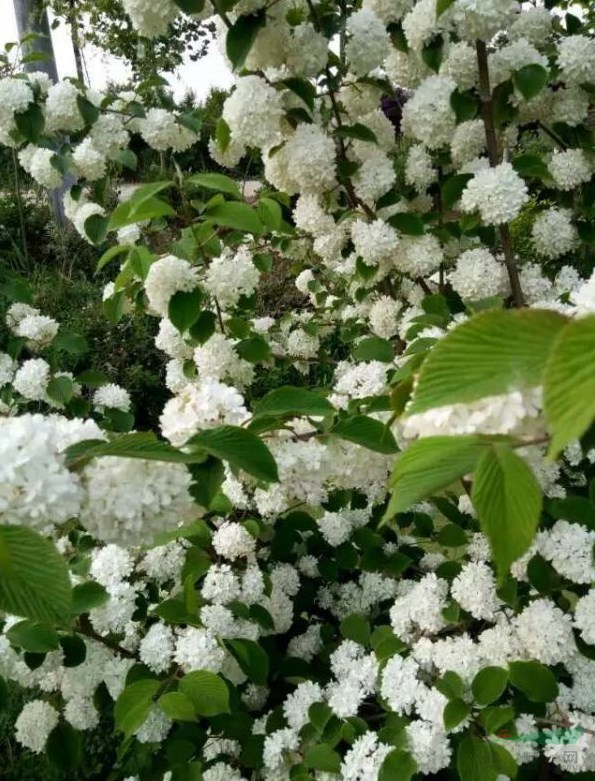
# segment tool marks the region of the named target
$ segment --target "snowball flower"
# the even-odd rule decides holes
[[[550,599],[542,598],[530,603],[514,620],[514,625],[518,639],[527,657],[537,660],[547,665],[553,665],[565,661],[572,653],[575,646],[572,631],[572,622],[570,616],[561,611]]]
[[[165,0],[155,3],[150,0],[123,0],[123,6],[126,13],[130,18],[135,29],[143,36],[150,38],[167,34],[169,24],[174,21],[180,11],[178,6],[171,0]]]
[[[172,629],[162,622],[157,622],[150,627],[146,635],[141,641],[139,648],[139,655],[140,661],[156,673],[160,673],[164,672],[169,668],[174,651],[174,639]]]
[[[461,198],[461,206],[464,212],[479,211],[483,222],[492,225],[498,225],[513,220],[519,213],[522,207],[528,200],[528,192],[525,182],[516,172],[511,164],[506,161],[496,166],[478,171],[467,184]]]
[[[224,104],[222,116],[231,129],[234,142],[246,146],[254,146],[260,148],[272,147],[281,140],[280,127],[283,111],[280,94],[263,79],[255,74],[238,78],[234,91]]]
[[[126,413],[130,410],[131,402],[130,395],[125,389],[118,385],[113,383],[108,383],[97,389],[93,396],[93,403],[96,409],[103,411],[106,409],[116,409]]]
[[[417,190],[423,191],[436,179],[437,173],[433,167],[431,157],[423,145],[414,145],[409,149],[406,162],[405,171],[405,178],[408,184],[415,186]]]
[[[558,151],[553,154],[548,166],[549,171],[553,178],[557,187],[561,190],[571,190],[583,183],[588,182],[592,176],[593,170],[592,164],[582,149],[568,149],[564,151]]]
[[[129,458],[107,457],[94,460],[83,469],[82,478],[86,493],[86,499],[81,515],[81,521],[88,531],[99,539],[125,546],[149,544],[157,533],[174,528],[191,517],[193,507],[197,510],[188,491],[191,480],[188,470],[181,464],[156,462]]]
[[[36,754],[40,754],[44,750],[47,739],[52,731],[58,724],[59,714],[53,706],[42,700],[33,700],[25,704],[15,723],[15,737],[19,743]]]
[[[496,584],[492,570],[486,563],[481,562],[470,562],[464,565],[461,571],[454,580],[451,587],[451,593],[454,599],[468,612],[476,619],[494,621],[496,617],[496,613],[501,604],[496,594]]]
[[[392,711],[400,715],[409,715],[418,695],[419,690],[422,685],[418,679],[419,665],[412,657],[404,658],[396,653],[387,663],[383,670],[380,691],[381,695],[387,702]]]
[[[366,264],[372,266],[391,258],[399,244],[399,236],[395,229],[379,218],[370,223],[363,220],[356,220],[352,226],[351,235],[356,252]]]
[[[13,382],[13,387],[16,392],[20,394],[26,399],[30,401],[47,401],[47,387],[50,380],[50,368],[48,363],[40,358],[27,360],[20,366],[15,375]]]
[[[562,76],[566,82],[573,82],[578,84],[595,82],[595,40],[587,35],[571,35],[560,39],[557,45],[557,57]]]
[[[255,553],[256,542],[255,538],[248,532],[244,526],[236,522],[225,521],[217,530],[213,536],[212,545],[218,555],[233,561],[238,558],[250,558]]]
[[[552,207],[539,215],[534,222],[531,235],[536,252],[540,255],[549,259],[556,258],[569,252],[577,245],[578,233],[572,222],[572,211],[568,209],[561,209]]]
[[[198,278],[197,270],[191,266],[189,262],[185,260],[172,255],[167,255],[157,260],[150,267],[145,282],[145,288],[150,308],[157,314],[163,317],[167,316],[169,301],[176,292],[189,292],[197,286]]]
[[[191,130],[179,123],[175,115],[167,110],[159,108],[151,108],[146,113],[146,117],[139,121],[139,132],[149,146],[158,151],[165,151],[171,148],[175,152],[183,152],[192,146],[198,139],[197,135]]]
[[[371,8],[363,8],[349,15],[346,27],[349,39],[345,47],[345,55],[351,69],[357,76],[365,76],[370,71],[380,66],[390,51],[390,39],[384,23],[378,17]]]
[[[419,141],[429,149],[436,149],[449,144],[456,125],[456,117],[450,103],[450,97],[456,86],[455,82],[447,76],[433,75],[423,81],[414,94],[404,105],[402,116],[402,126],[405,134]]]
[[[260,273],[253,263],[251,253],[247,247],[241,246],[235,254],[226,248],[220,256],[212,259],[205,275],[204,286],[209,293],[214,296],[221,308],[225,310],[231,308],[237,304],[241,296],[250,296],[254,291],[258,284]]]
[[[455,291],[463,298],[471,301],[493,296],[503,296],[509,293],[509,284],[505,266],[500,262],[484,247],[463,252],[457,260],[455,268],[448,275],[449,281]]]

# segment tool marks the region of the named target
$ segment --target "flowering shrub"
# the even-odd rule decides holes
[[[595,592],[593,475],[595,399],[594,149],[588,114],[595,85],[595,39],[586,21],[539,7],[521,11],[513,0],[365,0],[361,3],[172,0],[159,5],[137,0],[124,4],[142,35],[162,34],[179,12],[219,16],[219,40],[238,76],[211,143],[212,157],[233,167],[249,148],[262,154],[266,182],[251,204],[231,177],[200,173],[145,185],[112,211],[100,200],[103,179],[136,162],[127,142],[136,133],[157,150],[184,151],[196,140],[196,117],[145,109],[134,94],[98,95],[69,80],[51,86],[42,76],[14,74],[0,81],[0,136],[39,183],[54,188],[68,171],[79,180],[65,199],[66,212],[82,236],[105,249],[97,267],[119,267],[104,293],[106,316],[116,322],[137,307],[160,319],[156,346],[168,356],[166,383],[171,393],[156,432],[136,432],[128,392],[92,372],[75,377],[60,372],[54,349],[60,324],[18,301],[5,314],[11,336],[0,361],[3,415],[0,419],[0,605],[6,614],[0,650],[3,675],[43,693],[25,706],[15,726],[19,742],[68,771],[80,762],[80,731],[94,727],[107,696],[120,746],[113,779],[384,781],[430,776],[471,781],[595,772]],[[271,317],[260,309],[259,286],[283,262],[291,264],[304,307]],[[519,264],[509,228],[533,195],[539,205],[530,235],[536,260]],[[397,183],[395,128],[381,108],[399,86],[412,92],[402,108],[405,182]],[[283,385],[260,398],[250,390],[262,372],[289,365],[303,376],[303,387]],[[153,253],[152,237],[166,227],[176,236],[165,256]],[[539,136],[541,153],[523,151],[530,136]]]

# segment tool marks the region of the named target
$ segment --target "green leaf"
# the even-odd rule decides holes
[[[153,679],[141,679],[130,684],[121,692],[114,706],[115,729],[124,733],[125,737],[130,737],[136,730],[140,728],[147,718],[152,707],[154,698],[161,686],[160,681]]]
[[[449,404],[470,402],[488,396],[507,393],[513,388],[520,389],[534,387],[541,384],[545,368],[554,339],[568,320],[556,312],[541,310],[488,310],[477,315],[451,331],[430,351],[421,368],[409,413],[413,414]]]
[[[301,78],[288,78],[281,82],[285,86],[297,95],[308,107],[312,112],[314,109],[316,94],[316,88],[308,80]]]
[[[261,334],[257,334],[254,336],[243,340],[236,344],[234,348],[240,358],[252,363],[256,363],[266,361],[270,359],[272,355],[271,347]]]
[[[443,719],[444,726],[447,731],[452,730],[464,720],[470,714],[470,706],[463,700],[459,698],[456,698],[449,701],[444,708]]]
[[[317,745],[311,746],[306,752],[304,763],[306,767],[330,773],[339,773],[341,765],[341,760],[340,755],[336,752],[327,744],[322,743]]]
[[[263,232],[263,226],[256,211],[246,203],[240,202],[223,202],[215,205],[208,209],[204,216],[221,226],[248,233],[259,234]]]
[[[461,91],[455,88],[450,97],[450,104],[455,113],[457,124],[474,119],[478,112],[479,108],[478,101],[470,91]]]
[[[534,702],[550,702],[556,699],[559,693],[557,681],[553,673],[544,665],[539,662],[531,660],[532,661],[518,661],[509,663],[509,674],[511,684],[524,693],[528,699]]]
[[[418,236],[424,234],[425,230],[423,222],[418,215],[402,212],[404,213],[398,213],[388,218],[387,222],[394,228],[406,235],[414,235]]]
[[[518,767],[516,761],[509,752],[501,745],[490,741],[490,750],[492,757],[492,761],[497,773],[497,778],[503,777],[513,779],[517,777]]]
[[[496,781],[498,774],[491,755],[490,744],[483,740],[468,733],[458,745],[456,760],[456,766],[461,781]]]
[[[182,333],[186,332],[197,320],[201,312],[200,308],[202,300],[202,296],[200,290],[195,290],[191,291],[178,291],[171,297],[168,307],[168,316],[173,325]]]
[[[67,722],[60,722],[52,731],[49,735],[45,746],[47,757],[52,765],[62,771],[69,773],[80,766],[83,758],[82,739],[80,732],[76,730]]]
[[[89,351],[89,345],[84,337],[71,331],[63,331],[54,338],[52,343],[52,347],[57,350],[76,356],[83,355]]]
[[[100,606],[109,600],[109,595],[105,587],[100,584],[93,581],[89,581],[75,586],[72,591],[72,597],[73,601],[72,608],[74,615],[85,613],[92,609]]]
[[[511,564],[528,550],[535,535],[542,507],[542,492],[532,470],[522,458],[504,444],[493,444],[481,458],[475,471],[472,489],[472,502],[477,512],[482,530],[489,540],[495,562],[501,575],[506,575]]]
[[[113,260],[120,255],[130,252],[130,247],[127,245],[117,245],[112,247],[111,247],[102,255],[97,264],[96,273],[101,270]]]
[[[508,706],[491,706],[482,710],[478,717],[486,733],[491,734],[498,731],[506,724],[514,720],[516,715],[514,707]]]
[[[389,341],[381,338],[372,336],[373,337],[367,337],[358,342],[352,353],[354,360],[358,361],[378,361],[391,364],[395,357],[395,350]]]
[[[221,116],[217,121],[215,131],[215,139],[218,146],[223,154],[228,148],[231,141],[231,131],[228,124]]]
[[[257,206],[258,215],[263,225],[271,231],[281,231],[283,219],[282,210],[278,202],[271,198],[263,197],[259,199]]]
[[[76,376],[76,382],[86,386],[87,387],[93,389],[98,388],[108,383],[109,381],[108,377],[102,372],[90,369],[82,372]]]
[[[84,221],[84,231],[90,242],[96,245],[99,245],[103,243],[106,237],[108,230],[109,222],[108,218],[103,216],[100,214],[92,214]]]
[[[361,415],[356,415],[336,424],[330,433],[338,437],[355,443],[361,446],[379,453],[390,454],[398,452],[398,447],[392,433],[388,427],[381,422],[370,417]]]
[[[42,135],[45,125],[45,120],[43,112],[40,106],[32,102],[24,112],[14,114],[14,120],[18,130],[25,138],[29,143],[36,144]]]
[[[441,201],[444,208],[450,210],[460,198],[468,182],[473,178],[473,174],[458,174],[449,177],[441,186]]]
[[[423,62],[432,70],[436,73],[438,73],[443,58],[444,42],[442,36],[438,35],[427,44],[423,46],[421,54]]]
[[[47,391],[49,398],[61,405],[66,405],[72,399],[74,391],[73,381],[69,377],[63,376],[54,377],[48,382]]]
[[[368,620],[361,614],[351,614],[341,621],[340,630],[343,637],[365,646],[370,642],[370,625]]]
[[[336,134],[341,137],[354,139],[372,143],[378,143],[376,135],[370,128],[360,123],[356,123],[352,125],[344,125],[337,129]]]
[[[378,773],[378,781],[409,781],[417,773],[418,769],[417,764],[410,754],[403,750],[399,749],[394,749],[385,757]]]
[[[307,389],[289,386],[284,386],[271,391],[258,401],[254,409],[254,417],[261,416],[325,416],[334,413],[334,408],[330,402],[319,394]]]
[[[502,694],[506,688],[508,681],[508,671],[503,668],[495,666],[488,666],[479,671],[473,680],[472,685],[472,693],[477,703],[482,706],[488,705],[498,699]]]
[[[84,662],[86,658],[87,648],[85,642],[80,636],[74,634],[60,637],[59,643],[63,653],[63,664],[66,668],[78,666]]]
[[[442,677],[435,682],[435,688],[449,699],[456,699],[461,698],[464,692],[464,683],[458,674],[453,671],[446,671]]]
[[[412,443],[397,459],[389,484],[392,494],[386,515],[387,519],[408,509],[412,505],[440,490],[444,489],[456,480],[472,471],[486,447],[486,440],[473,436],[460,436],[454,437],[441,436],[424,438]]]
[[[454,2],[454,0],[437,0],[436,7],[436,18],[440,17]]]
[[[120,149],[116,154],[113,159],[124,167],[132,171],[136,171],[138,164],[138,159],[136,154],[130,149]]]
[[[514,85],[526,100],[530,100],[538,94],[547,84],[549,75],[547,70],[543,67],[537,64],[530,64],[521,68],[513,73],[513,81]]]
[[[189,334],[192,339],[200,344],[204,344],[211,337],[215,330],[216,326],[216,315],[214,312],[207,310],[203,310],[199,315],[195,323],[189,328]]]
[[[13,625],[6,634],[9,641],[12,645],[19,647],[26,651],[43,654],[58,649],[59,645],[59,638],[57,633],[52,626],[30,620],[24,620]]]
[[[522,176],[527,177],[531,177],[543,180],[552,179],[546,164],[540,156],[535,154],[522,154],[517,156],[512,160],[512,164],[515,170]]]
[[[7,705],[9,701],[9,691],[8,686],[5,679],[0,675],[0,710],[5,710]]]
[[[439,531],[436,537],[436,541],[441,545],[448,547],[458,547],[467,544],[468,540],[465,531],[461,527],[454,523],[449,523],[442,527]]]
[[[240,15],[228,31],[226,39],[226,52],[234,70],[241,70],[261,27],[265,24],[265,18],[264,14]]]
[[[150,432],[134,432],[119,436],[107,442],[100,440],[88,440],[77,443],[66,449],[66,463],[70,467],[84,463],[95,457],[112,456],[179,463],[200,463],[203,459],[199,454],[183,452],[173,447]]]
[[[180,690],[175,692],[169,692],[163,695],[158,699],[157,704],[160,708],[170,719],[180,721],[196,721],[196,712],[192,700]]]
[[[203,9],[205,4],[205,0],[174,0],[175,4],[184,12],[190,15],[200,13]]]
[[[237,182],[225,175],[216,173],[199,173],[191,175],[188,179],[189,183],[195,185],[211,190],[224,193],[240,200],[242,196]]]
[[[229,690],[222,678],[212,672],[204,670],[198,670],[185,675],[181,680],[179,686],[180,691],[187,696],[192,703],[197,714],[209,717],[229,712]]]
[[[95,105],[84,96],[79,94],[77,97],[77,103],[79,111],[86,125],[91,126],[99,119],[100,111]]]
[[[554,345],[545,371],[544,398],[545,412],[553,435],[550,447],[550,456],[555,456],[570,442],[582,436],[595,418],[595,315],[568,322],[564,329],[560,331]]]
[[[246,639],[226,640],[227,646],[250,681],[258,685],[266,685],[269,671],[269,661],[268,656],[261,646],[256,642]]]
[[[65,562],[52,543],[27,527],[4,525],[0,525],[0,609],[10,614],[67,626],[70,620],[72,604],[72,592],[69,575]]]
[[[278,481],[277,465],[269,450],[261,439],[251,432],[243,428],[232,426],[223,426],[213,429],[205,430],[190,438],[185,447],[192,453],[207,453],[228,462],[231,466],[241,469],[259,479],[271,482]]]

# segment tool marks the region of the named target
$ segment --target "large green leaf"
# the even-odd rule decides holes
[[[398,447],[392,433],[388,427],[376,419],[362,415],[358,415],[346,419],[336,424],[331,433],[339,438],[347,440],[373,451],[385,454],[393,454],[398,452]]]
[[[504,443],[493,443],[482,456],[475,471],[472,490],[472,500],[477,512],[482,530],[489,540],[495,562],[501,576],[507,572],[511,564],[529,548],[536,532],[542,505],[542,492],[532,471],[525,461]]]
[[[334,408],[330,402],[322,396],[308,389],[289,386],[284,386],[268,392],[256,405],[254,411],[254,416],[279,416],[292,415],[324,416],[334,413]]]
[[[46,622],[68,625],[71,617],[72,601],[72,591],[68,571],[64,561],[52,543],[27,527],[4,525],[0,527],[0,609],[15,615]]]
[[[558,695],[558,685],[554,675],[545,665],[533,660],[528,661],[517,661],[509,663],[510,682],[525,694],[529,700],[536,702],[550,702],[556,699]]]
[[[321,743],[308,748],[304,759],[304,763],[306,767],[315,769],[323,772],[335,774],[339,773],[341,765],[341,756],[327,744]]]
[[[26,651],[34,653],[46,653],[55,650],[59,647],[59,636],[53,627],[47,624],[26,619],[15,624],[9,629],[6,635],[10,643],[15,646],[19,647]]]
[[[204,216],[218,225],[243,232],[258,234],[262,233],[264,229],[256,211],[246,203],[226,201],[222,203],[216,204],[207,211]]]
[[[174,294],[170,300],[168,306],[168,316],[173,325],[182,333],[188,330],[197,320],[201,312],[200,307],[202,300],[202,295],[199,289],[192,291],[179,291]]]
[[[157,703],[160,708],[167,716],[173,720],[182,721],[196,721],[196,712],[192,700],[184,693],[180,691],[166,693],[160,697]]]
[[[212,716],[229,712],[229,690],[222,678],[212,672],[204,670],[198,670],[185,675],[180,682],[179,689],[191,702],[197,714],[204,716]]]
[[[528,64],[513,73],[513,82],[515,86],[526,100],[530,100],[538,94],[547,84],[549,75],[547,70],[538,64]]]
[[[237,199],[241,199],[241,193],[237,182],[227,176],[222,174],[205,172],[194,174],[187,179],[189,183],[211,190],[224,193]]]
[[[227,646],[236,659],[241,668],[251,681],[259,685],[266,685],[269,671],[269,661],[268,656],[261,646],[256,642],[246,639],[226,640]]]
[[[456,765],[460,781],[496,781],[498,774],[497,768],[492,756],[489,743],[471,734],[467,734],[458,745],[456,761]]]
[[[411,777],[416,773],[418,769],[417,764],[410,754],[405,751],[398,749],[394,749],[384,759],[378,774],[378,781],[410,781]]]
[[[265,22],[264,14],[240,15],[228,31],[226,39],[226,53],[235,70],[239,70],[243,65],[257,36],[259,30]]]
[[[105,442],[100,440],[86,440],[71,446],[65,451],[67,466],[78,466],[95,457],[114,456],[180,463],[199,463],[204,460],[204,456],[195,452],[186,453],[178,450],[149,432],[135,432],[119,436],[110,441]]]
[[[154,679],[143,679],[134,682],[127,686],[118,697],[114,707],[115,729],[124,733],[125,737],[130,737],[146,720],[152,707],[154,698],[162,685],[159,681]]]
[[[241,469],[259,479],[271,482],[278,482],[277,466],[273,457],[269,450],[261,439],[251,432],[243,428],[232,426],[222,426],[216,428],[203,431],[189,439],[185,446],[185,450],[192,454],[202,453],[211,455],[228,462],[231,466]]]
[[[456,480],[473,471],[477,462],[484,451],[488,440],[474,436],[440,436],[420,439],[409,446],[405,452],[398,456],[389,484],[392,494],[385,517],[387,519],[408,509],[412,505],[440,490],[445,488]]]
[[[503,394],[514,388],[529,388],[542,384],[545,367],[555,338],[568,320],[563,316],[551,311],[539,310],[490,310],[477,315],[453,330],[436,344],[422,365],[418,382],[408,413],[412,414],[451,404],[471,402],[486,396]]]
[[[569,442],[582,436],[595,418],[595,316],[591,316],[570,322],[559,333],[545,370],[544,393],[545,410],[553,436],[550,451],[552,457],[561,451]]]
[[[508,671],[503,668],[495,666],[488,666],[479,671],[472,681],[472,689],[473,695],[477,703],[482,706],[490,704],[499,698],[505,690],[508,680]]]

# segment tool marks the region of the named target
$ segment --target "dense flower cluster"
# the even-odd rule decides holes
[[[547,456],[558,410],[577,394],[561,369],[553,393],[545,370],[557,355],[582,357],[572,369],[591,387],[595,275],[592,271],[593,143],[586,121],[595,80],[595,44],[590,30],[541,7],[520,9],[514,0],[456,0],[440,10],[433,0],[383,0],[330,4],[242,0],[228,8],[217,35],[238,75],[209,148],[219,166],[234,166],[247,151],[262,158],[265,183],[253,200],[243,201],[238,184],[220,174],[203,181],[209,198],[191,196],[202,180],[180,175],[160,191],[141,188],[106,219],[111,204],[92,200],[134,135],[159,152],[177,155],[197,139],[185,119],[159,106],[144,110],[135,94],[98,95],[69,80],[52,85],[33,75],[0,79],[0,137],[39,184],[54,188],[68,171],[81,185],[64,198],[67,216],[88,241],[118,238],[121,265],[103,299],[117,321],[136,306],[157,320],[155,344],[167,361],[163,379],[171,395],[160,412],[157,435],[135,431],[135,410],[128,390],[106,379],[59,372],[54,348],[60,324],[27,303],[12,303],[5,318],[9,337],[0,355],[0,517],[8,527],[46,536],[63,557],[62,585],[73,585],[78,617],[33,614],[19,602],[7,603],[0,641],[0,673],[33,693],[16,722],[16,739],[37,754],[64,729],[94,730],[104,709],[114,710],[116,733],[126,736],[113,777],[125,781],[197,772],[206,781],[366,781],[413,775],[495,780],[525,772],[595,773],[593,450],[583,398],[558,461]],[[186,3],[124,0],[125,11],[141,36],[164,35]],[[278,276],[298,305],[267,310],[266,286]],[[43,136],[32,141],[19,117],[35,102],[45,119]],[[30,616],[43,624],[44,653],[31,644]],[[566,328],[579,345],[544,354]],[[153,235],[185,203],[156,243]],[[197,14],[221,11],[207,1]],[[572,761],[563,741],[573,735]],[[516,317],[512,337],[504,318]]]

